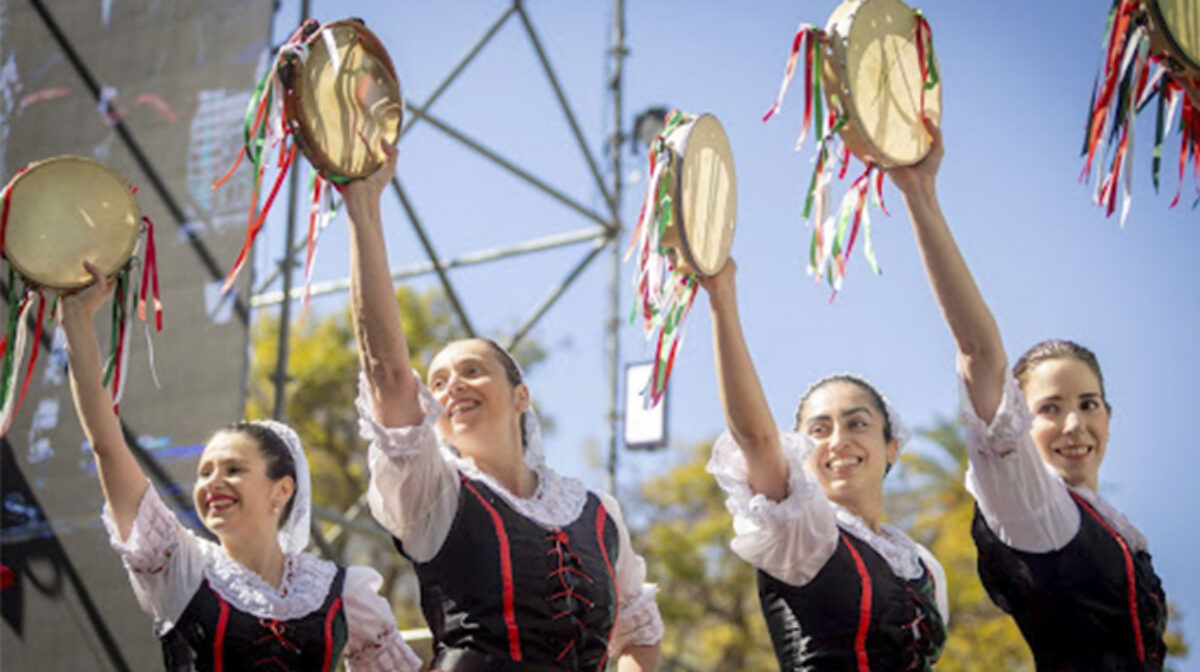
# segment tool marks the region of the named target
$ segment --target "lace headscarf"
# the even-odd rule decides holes
[[[289,515],[278,530],[278,538],[282,551],[286,554],[300,553],[308,546],[311,523],[311,482],[308,462],[298,435],[289,425],[273,420],[256,420],[251,423],[265,428],[277,435],[286,446],[293,459],[295,466],[295,490]]]

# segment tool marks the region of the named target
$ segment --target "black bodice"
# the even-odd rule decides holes
[[[836,551],[812,580],[803,586],[792,586],[759,570],[758,583],[761,604],[781,670],[785,672],[881,672],[907,670],[931,671],[945,643],[946,629],[936,605],[934,584],[927,566],[920,578],[910,581],[898,577],[883,558],[868,543],[842,530]]]
[[[618,607],[615,571],[618,549],[618,527],[596,495],[589,492],[582,514],[570,524],[549,530],[517,512],[483,482],[462,476],[457,512],[444,544],[431,561],[413,563],[420,584],[422,609],[435,640],[435,661],[431,669],[449,672],[499,671],[532,672],[595,670],[602,668]],[[396,547],[404,554],[403,545],[396,539]]]
[[[1045,553],[1027,553],[1005,545],[989,527],[977,507],[971,531],[979,552],[979,575],[993,602],[1012,615],[1034,655],[1039,672],[1092,672],[1161,671],[1166,648],[1163,639],[1167,618],[1165,595],[1148,552],[1131,550],[1123,538],[1083,499],[1071,492],[1080,511],[1081,523],[1077,535],[1063,548]]]
[[[285,621],[260,618],[234,608],[204,580],[174,627],[161,638],[167,672],[327,672],[335,669],[347,638],[347,627],[341,598],[346,569],[339,567],[321,608],[301,618]]]

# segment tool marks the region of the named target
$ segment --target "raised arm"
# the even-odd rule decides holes
[[[397,149],[385,144],[381,147],[387,158],[386,163],[371,176],[349,183],[342,192],[350,223],[351,269],[351,300],[361,367],[366,377],[378,421],[389,428],[421,424],[423,416],[418,402],[417,381],[411,370],[408,347],[401,326],[401,318],[390,276],[380,215],[380,197],[395,172]]]
[[[977,416],[987,424],[993,419],[1002,399],[1007,364],[1000,332],[956,244],[941,210],[936,191],[936,178],[944,152],[941,131],[927,121],[927,128],[934,138],[930,153],[920,162],[912,166],[891,169],[888,173],[903,195],[932,291],[952,332],[958,349],[957,368],[964,380]]]
[[[735,280],[736,264],[731,258],[723,270],[716,275],[700,281],[708,294],[713,325],[714,352],[718,385],[728,428],[746,458],[751,489],[775,501],[781,501],[788,496],[789,467],[782,453],[777,425],[773,418],[743,335],[738,312]]]
[[[96,280],[93,285],[75,294],[66,296],[62,299],[62,324],[65,333],[71,386],[76,410],[85,435],[93,449],[103,492],[112,517],[123,541],[129,537],[139,504],[148,487],[147,479],[125,442],[119,421],[113,410],[113,399],[102,383],[102,361],[93,319],[96,310],[111,295],[115,282],[104,278],[94,265],[84,264]]]

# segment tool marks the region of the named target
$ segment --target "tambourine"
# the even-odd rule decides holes
[[[729,256],[736,224],[737,206],[736,176],[731,149],[722,125],[713,115],[704,114],[681,122],[663,136],[664,155],[672,165],[667,173],[673,182],[667,187],[672,195],[669,206],[673,209],[671,220],[674,225],[665,227],[661,242],[672,262],[681,272],[702,277],[714,275],[722,269]]]
[[[778,97],[763,119],[768,120],[778,111],[803,53],[806,101],[804,122],[798,145],[804,141],[810,122],[817,128],[818,156],[802,214],[814,224],[808,272],[819,280],[827,276],[836,293],[840,288],[847,260],[861,225],[867,224],[864,243],[868,263],[878,272],[869,238],[869,220],[865,205],[873,181],[876,200],[882,209],[882,169],[915,164],[926,156],[933,140],[925,126],[925,119],[938,124],[941,114],[941,88],[929,24],[922,14],[899,0],[846,0],[833,11],[824,30],[802,23],[795,36]],[[835,213],[830,207],[828,190],[836,166],[839,179],[845,177],[851,154],[865,165]]]
[[[1105,43],[1104,66],[1094,89],[1085,138],[1083,178],[1091,174],[1095,159],[1100,158],[1092,200],[1111,216],[1115,210],[1117,192],[1124,172],[1123,203],[1121,221],[1123,226],[1131,207],[1131,188],[1130,148],[1133,144],[1133,121],[1139,111],[1151,106],[1157,116],[1152,178],[1155,189],[1159,188],[1164,135],[1178,128],[1181,135],[1179,158],[1179,189],[1170,207],[1178,204],[1189,155],[1200,154],[1200,9],[1195,0],[1115,0],[1110,13]],[[1109,162],[1108,142],[1117,142]],[[1178,113],[1178,127],[1174,122]]]
[[[0,435],[6,433],[25,396],[38,355],[40,338],[47,313],[53,314],[60,294],[87,287],[94,281],[83,265],[89,261],[107,277],[117,277],[112,306],[113,336],[104,382],[113,386],[114,405],[119,402],[124,386],[128,333],[134,311],[146,321],[148,291],[153,287],[153,309],[157,331],[162,329],[162,306],[159,297],[156,254],[152,223],[140,214],[133,188],[122,176],[101,163],[83,157],[61,156],[29,164],[15,175],[0,194],[0,251],[9,263],[7,303],[8,325],[0,344]],[[145,240],[140,287],[135,287],[134,258],[142,234]],[[28,347],[32,350],[21,381],[21,364]]]
[[[91,284],[92,278],[84,268],[84,261],[90,261],[106,275],[112,276],[125,266],[133,252],[142,222],[132,187],[124,178],[103,164],[84,157],[62,156],[33,163],[13,178],[5,189],[3,256],[30,286],[61,292],[78,289]]]
[[[1194,0],[1141,0],[1141,10],[1149,26],[1150,48],[1174,79],[1180,83],[1191,97],[1193,107],[1200,107],[1200,8]]]
[[[720,122],[710,114],[692,116],[675,110],[666,117],[664,131],[652,142],[647,193],[628,254],[638,252],[638,271],[634,281],[638,301],[631,319],[641,312],[645,333],[656,342],[655,366],[644,395],[650,405],[658,404],[664,392],[683,333],[682,328],[697,292],[699,278],[714,275],[722,269],[729,258],[737,217],[736,173],[729,141]]]
[[[246,118],[243,149],[229,172],[213,186],[220,187],[234,172],[245,155],[255,166],[255,195],[260,191],[264,172],[274,157],[277,176],[262,209],[251,212],[246,240],[225,281],[224,290],[230,289],[245,261],[298,150],[302,152],[317,173],[313,181],[305,277],[308,288],[317,236],[332,214],[330,187],[370,175],[383,165],[380,142],[397,143],[404,111],[399,82],[389,55],[377,37],[358,19],[350,19],[321,24],[311,18],[301,25],[278,51],[273,67],[267,70],[251,99]]]
[[[300,148],[314,168],[326,175],[354,179],[370,175],[383,164],[379,149],[380,141],[396,144],[402,122],[403,106],[399,84],[392,61],[380,41],[361,21],[352,19],[328,23],[317,27],[315,22],[306,24],[305,49],[284,50],[279,66],[284,95],[285,116]]]

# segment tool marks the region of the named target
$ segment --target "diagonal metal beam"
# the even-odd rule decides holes
[[[597,241],[581,260],[564,278],[537,306],[519,329],[510,337],[505,345],[505,349],[511,351],[528,333],[579,276],[582,272],[610,242],[609,238]],[[617,244],[613,238],[612,245]]]
[[[581,151],[587,162],[599,192],[603,195],[613,220],[618,220],[618,210],[616,201],[604,181],[589,147],[584,139],[573,112],[565,96],[539,38],[528,16],[519,0],[515,6],[545,73],[551,85]]]
[[[424,109],[429,109],[473,59],[479,54],[482,49],[495,35],[507,20],[517,9],[515,2],[514,5],[509,6],[452,70],[420,107]],[[397,142],[407,133],[420,117],[410,116],[400,131]]]
[[[222,280],[225,275],[205,243],[187,225],[188,219],[154,166],[121,118],[117,119],[113,127],[179,228],[183,232],[202,265],[214,280]],[[31,4],[96,101],[101,102],[102,98],[100,85],[49,11],[41,0],[30,0]],[[248,307],[241,297],[234,297],[234,311],[244,325],[249,321]]]
[[[413,104],[408,102],[407,107],[414,114],[424,118],[436,128],[504,168],[573,210],[605,227],[613,228],[612,222],[593,212],[577,201],[521,168],[511,161],[500,156],[477,141]]]
[[[434,265],[436,272],[453,309],[458,316],[464,331],[471,337],[475,337],[476,333],[439,259],[425,231],[397,177],[393,177],[391,181],[392,187],[407,215],[430,261]]]
[[[445,270],[474,265],[566,246],[609,236],[609,231],[601,226],[533,239],[512,246],[488,249],[470,253],[458,258],[442,259],[437,262]],[[434,272],[438,269],[434,262],[424,262],[391,270],[390,275],[393,282]],[[312,297],[341,292],[349,290],[350,282],[347,277],[336,280],[312,284],[310,293]],[[269,292],[263,291],[251,297],[250,306],[256,309],[276,304],[283,300],[283,292],[277,290]],[[304,288],[293,288],[289,296],[290,300],[298,300],[304,297]]]

